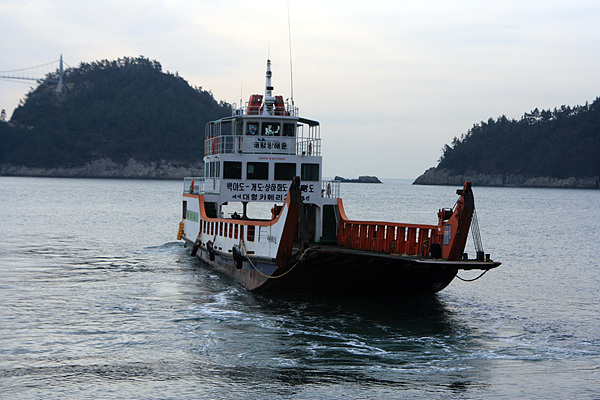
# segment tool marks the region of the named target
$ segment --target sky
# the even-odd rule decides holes
[[[302,116],[321,122],[324,176],[353,178],[361,175],[414,179],[439,161],[442,147],[466,132],[476,123],[503,115],[517,119],[530,110],[590,104],[600,95],[600,0],[446,0],[394,1],[317,0],[0,0],[0,72],[41,65],[62,57],[73,68],[84,62],[141,55],[160,62],[164,71],[176,72],[190,84],[211,91],[216,99],[238,104],[252,93],[264,93],[266,58],[272,59],[274,95],[293,96]],[[0,79],[0,108],[6,110],[8,118],[35,82],[17,82]]]

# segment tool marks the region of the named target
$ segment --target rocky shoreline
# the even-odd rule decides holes
[[[83,166],[68,168],[63,167],[55,168],[36,168],[20,166],[6,165],[0,165],[0,176],[46,177],[94,178],[148,179],[181,179],[185,176],[203,176],[203,167],[202,162],[191,164],[181,164],[169,161],[163,160],[156,162],[141,162],[130,158],[126,163],[119,163],[110,159],[102,158],[91,162]]]
[[[418,185],[447,185],[460,186],[466,181],[471,181],[473,185],[480,186],[515,187],[550,188],[591,189],[600,189],[600,177],[580,178],[571,177],[563,179],[551,177],[535,177],[512,174],[492,174],[468,173],[460,175],[454,174],[447,170],[443,169],[437,169],[432,167],[414,181],[413,184]]]

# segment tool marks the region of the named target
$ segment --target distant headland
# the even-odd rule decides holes
[[[540,111],[536,109],[523,115],[519,120],[509,119],[505,116],[479,123],[459,138],[455,137],[451,145],[445,145],[438,165],[429,169],[415,180],[413,184],[430,185],[462,185],[464,181],[469,180],[475,185],[486,186],[533,187],[560,188],[600,189],[600,97],[592,103],[574,107],[564,106],[550,110]]]
[[[63,75],[64,85],[61,93],[57,92],[56,74],[52,73],[23,99],[8,121],[5,109],[0,120],[0,175],[105,178],[179,179],[186,175],[198,176],[203,174],[204,139],[202,135],[205,123],[231,114],[230,104],[216,101],[211,93],[199,87],[193,87],[176,73],[163,72],[160,62],[140,56],[136,58],[126,57],[116,60],[104,60],[81,64],[76,68],[68,68]]]

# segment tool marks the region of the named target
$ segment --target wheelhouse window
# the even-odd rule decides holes
[[[247,179],[255,179],[268,180],[268,163],[256,162],[247,162]]]
[[[293,137],[295,136],[295,132],[296,124],[294,123],[285,123],[283,126],[283,136]]]
[[[221,121],[220,126],[220,135],[223,136],[231,136],[233,133],[233,121]]]
[[[247,122],[246,125],[246,130],[245,134],[253,136],[258,134],[259,130],[259,124],[260,123],[252,121],[254,122]]]
[[[319,164],[301,164],[301,180],[304,181],[318,181],[319,179]]]
[[[296,174],[296,164],[292,163],[275,163],[275,180],[282,180],[291,181]]]
[[[280,136],[281,125],[279,123],[267,122],[263,122],[262,125],[261,135],[264,136]]]
[[[220,162],[210,162],[205,164],[205,177],[209,177],[211,178],[215,177],[219,177],[219,174]]]
[[[238,162],[224,161],[223,164],[223,178],[226,179],[241,179],[242,171],[242,163]]]

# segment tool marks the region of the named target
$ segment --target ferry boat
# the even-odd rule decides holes
[[[267,60],[265,95],[253,93],[245,105],[234,106],[232,115],[208,123],[205,130],[203,177],[185,177],[184,182],[182,220],[179,225],[178,240],[183,240],[193,256],[197,256],[213,268],[230,276],[249,291],[341,293],[391,295],[437,292],[445,288],[455,277],[459,270],[480,270],[484,273],[500,265],[478,248],[476,259],[469,259],[464,250],[475,211],[473,194],[470,182],[465,182],[454,207],[439,209],[437,225],[428,225],[388,222],[350,220],[346,215],[340,195],[340,182],[323,180],[320,129],[318,121],[300,117],[297,107],[279,95],[273,96],[271,61]],[[248,206],[262,206],[268,215],[253,216]],[[232,203],[239,205],[239,212],[230,213]]]

